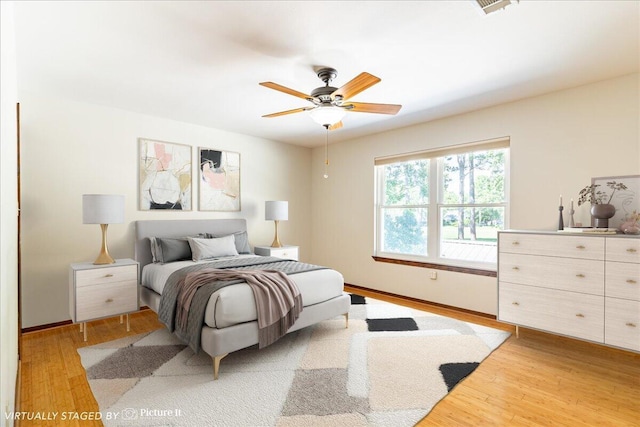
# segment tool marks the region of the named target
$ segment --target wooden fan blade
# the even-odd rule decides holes
[[[374,113],[396,115],[403,105],[389,104],[368,103],[352,102],[348,102],[348,103],[341,105],[351,112],[355,112]]]
[[[303,99],[308,100],[313,97],[309,95],[303,93],[272,82],[262,82],[258,84],[268,88],[269,88],[286,93],[287,94],[295,96]]]
[[[339,129],[343,127],[343,125],[342,121],[340,121],[328,127],[328,130],[335,130]]]
[[[349,99],[354,96],[368,88],[376,84],[381,81],[381,79],[366,72],[363,72],[347,83],[332,93],[332,97],[341,96],[345,100]]]
[[[268,118],[281,116],[300,112],[306,111],[315,107],[303,107],[305,108],[300,108],[289,110],[274,113],[261,116],[264,118]]]

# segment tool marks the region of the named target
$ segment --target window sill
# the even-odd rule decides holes
[[[491,277],[497,277],[497,272],[492,270],[486,270],[482,269],[449,265],[406,260],[375,256],[371,257],[377,262],[382,262],[403,265],[448,271],[484,276]]]

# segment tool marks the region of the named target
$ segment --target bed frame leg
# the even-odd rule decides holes
[[[349,325],[349,314],[348,312],[344,314],[345,318],[345,324],[346,322],[345,329],[348,329]]]
[[[213,357],[213,359],[214,380],[218,380],[219,372],[220,362],[224,357],[228,355],[228,353],[222,355]]]

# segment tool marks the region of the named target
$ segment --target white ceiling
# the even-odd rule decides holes
[[[335,142],[639,71],[640,1],[543,1],[525,0],[485,17],[471,1],[349,1],[251,2],[125,1],[16,2],[16,13],[19,89],[43,95],[68,98],[305,146],[320,146],[324,141],[324,129],[302,113],[273,118],[261,118],[265,114],[311,105],[307,101],[257,85],[262,81],[272,81],[305,93],[323,84],[315,75],[314,66],[331,66],[339,71],[333,86],[339,87],[364,70],[383,79],[380,83],[353,97],[352,101],[403,104],[397,116],[348,112],[342,129],[331,132],[331,142]]]

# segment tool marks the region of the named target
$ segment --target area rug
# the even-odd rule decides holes
[[[234,426],[244,427],[357,426],[414,426],[457,384],[467,376],[510,335],[506,332],[353,294],[348,329],[342,316],[287,335],[262,351],[254,347],[232,353],[222,360],[219,379],[214,382],[211,358],[202,352],[195,354],[164,329],[97,345],[78,349],[91,388],[98,403],[105,426],[137,425],[142,426]]]

